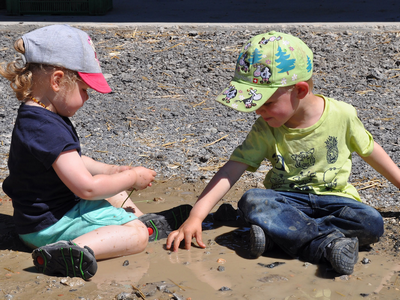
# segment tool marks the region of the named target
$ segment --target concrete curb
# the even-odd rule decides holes
[[[271,30],[276,30],[300,28],[306,27],[308,30],[323,31],[344,31],[348,30],[357,31],[400,31],[400,22],[387,22],[377,23],[373,22],[369,23],[329,23],[102,23],[80,22],[0,22],[0,30],[20,30],[25,27],[37,27],[46,26],[52,24],[67,24],[78,27],[87,28],[111,28],[127,30],[134,29],[150,29],[152,30],[165,28],[172,29],[185,29],[189,30],[198,29],[209,31],[232,29],[239,30],[258,30],[262,29]]]

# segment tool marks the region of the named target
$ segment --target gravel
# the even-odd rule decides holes
[[[79,27],[89,33],[94,41],[104,74],[113,90],[111,94],[90,93],[90,99],[72,119],[81,140],[83,153],[105,163],[141,165],[155,169],[158,173],[158,181],[173,178],[188,182],[208,181],[228,158],[233,149],[243,140],[257,117],[254,113],[239,113],[215,102],[214,98],[226,86],[233,75],[236,59],[241,47],[250,37],[263,32],[274,30],[290,33],[301,38],[314,51],[314,70],[315,92],[349,103],[356,107],[360,118],[379,144],[385,149],[395,162],[400,162],[399,114],[400,28],[357,28],[353,30],[310,26],[234,26],[208,27],[172,26],[162,27],[154,25],[149,27]],[[364,202],[382,210],[394,210],[397,206],[398,190],[355,154],[353,162],[353,174],[349,181],[357,185]],[[13,125],[19,104],[5,79],[0,78],[0,88],[3,98],[0,108],[0,182],[7,176],[7,157]],[[13,42],[25,32],[34,29],[34,25],[1,26],[0,61],[10,61],[15,53],[12,47]],[[251,186],[259,184],[266,172],[246,173],[243,179]],[[262,172],[270,167],[267,162],[260,167]]]

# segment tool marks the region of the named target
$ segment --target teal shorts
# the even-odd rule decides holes
[[[131,212],[127,212],[122,208],[113,207],[107,200],[80,200],[76,205],[61,218],[58,222],[47,228],[37,232],[19,235],[21,240],[28,246],[32,248],[35,248],[39,247],[62,240],[72,240],[87,233],[104,226],[113,225],[122,225],[138,218]]]

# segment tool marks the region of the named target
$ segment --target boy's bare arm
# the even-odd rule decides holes
[[[202,222],[220,199],[225,195],[241,176],[248,167],[246,164],[229,160],[216,174],[205,188],[191,211],[189,218],[184,222],[178,230],[172,232],[168,237],[166,245],[167,249],[171,249],[172,242],[174,242],[173,250],[177,251],[182,240],[185,240],[185,249],[190,250],[192,238],[194,237],[200,247],[204,248],[206,247],[202,240]]]
[[[400,188],[400,170],[398,167],[384,150],[380,145],[374,142],[374,149],[371,154],[367,157],[362,157],[364,161],[365,161],[377,171],[381,174],[394,185],[398,188]]]

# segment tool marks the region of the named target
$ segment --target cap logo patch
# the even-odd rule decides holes
[[[244,98],[244,96],[239,96],[240,100],[235,100],[235,102],[241,102],[246,106],[244,107],[248,109],[251,108],[257,105],[257,104],[252,101],[258,101],[262,99],[262,95],[261,93],[257,93],[257,90],[252,88],[251,88],[246,91],[249,93],[247,94],[251,96],[247,98]]]
[[[95,59],[99,65],[100,67],[100,61],[98,60],[97,53],[95,49],[94,43],[93,42],[91,38],[89,37],[91,36],[88,36],[88,40],[87,40],[89,44],[93,50],[94,51]]]

